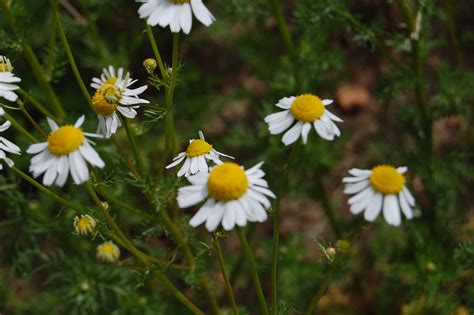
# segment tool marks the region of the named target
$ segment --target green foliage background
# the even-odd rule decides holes
[[[417,199],[417,217],[398,228],[388,226],[382,219],[368,226],[354,241],[353,248],[337,270],[328,292],[318,306],[322,314],[470,314],[474,312],[474,220],[472,188],[474,174],[472,129],[474,92],[473,51],[474,47],[473,4],[469,1],[413,0],[408,3],[422,14],[420,48],[425,76],[423,88],[429,102],[429,119],[434,123],[434,153],[427,152],[423,144],[426,138],[413,90],[415,82],[410,42],[403,17],[393,1],[349,1],[317,0],[281,1],[295,45],[296,64],[282,41],[268,0],[205,1],[218,20],[208,29],[194,20],[192,34],[181,38],[179,79],[175,97],[175,116],[178,146],[182,148],[201,129],[218,150],[237,157],[238,162],[248,167],[263,159],[270,186],[276,191],[289,150],[282,145],[278,136],[270,136],[262,118],[273,111],[276,100],[295,93],[294,71],[300,75],[302,90],[337,100],[333,110],[344,119],[341,138],[329,143],[310,135],[309,143],[300,151],[289,178],[281,221],[297,221],[282,238],[279,270],[280,314],[298,314],[304,311],[322,279],[327,266],[317,243],[335,244],[337,239],[321,207],[333,209],[342,238],[348,235],[359,222],[350,215],[341,188],[341,179],[350,167],[369,168],[380,163],[409,166],[409,185]],[[162,287],[151,268],[104,265],[95,259],[95,246],[103,240],[100,232],[92,241],[73,234],[73,210],[63,207],[22,181],[11,171],[0,172],[0,314],[185,314],[189,312]],[[61,6],[61,19],[83,78],[88,82],[107,65],[125,66],[143,84],[148,78],[142,62],[153,55],[143,25],[136,12],[139,4],[125,0],[69,0],[84,20],[76,18]],[[96,130],[96,114],[82,98],[55,27],[47,1],[19,0],[10,3],[21,35],[13,35],[4,18],[0,17],[0,53],[11,58],[22,87],[43,102],[47,102],[22,54],[22,41],[29,41],[66,110],[68,123],[85,113],[87,131]],[[153,205],[147,202],[140,190],[147,184],[134,179],[111,142],[99,140],[96,148],[107,164],[105,170],[94,174],[98,186],[143,212],[136,213],[111,204],[111,211],[137,247],[165,260],[180,262],[179,251],[156,216],[156,210],[170,205],[184,180],[164,176],[153,191]],[[211,235],[202,228],[194,230],[186,224],[195,209],[186,209],[174,214],[197,256],[198,267],[194,272],[166,269],[166,274],[197,304],[207,310],[196,280],[203,275],[212,278],[212,290],[226,309],[228,303],[211,244]],[[223,242],[225,258],[242,315],[260,313],[249,273],[234,233],[228,234]],[[131,123],[151,174],[158,174],[164,146],[164,123],[162,110],[147,110]],[[256,256],[265,291],[270,292],[271,218],[266,224],[250,226],[247,231]],[[375,75],[367,88],[374,101],[372,107],[340,105],[339,86]],[[101,216],[83,188],[70,184],[56,192],[84,206],[91,215]],[[155,35],[166,64],[171,64],[172,36],[168,29],[156,28]],[[145,95],[155,106],[164,107],[164,93],[150,87]],[[10,128],[7,137],[25,149],[29,142]],[[321,220],[306,221],[298,212],[317,211]],[[14,161],[20,169],[27,170],[29,161],[25,154]],[[32,108],[32,115],[45,127],[45,119]],[[122,130],[117,137],[126,147],[126,136]],[[123,260],[133,262],[133,257],[123,250]],[[18,111],[11,114],[28,126]],[[455,132],[444,127],[454,120]],[[306,210],[301,200],[312,201]],[[324,226],[310,234],[315,224]]]

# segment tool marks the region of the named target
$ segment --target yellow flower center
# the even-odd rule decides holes
[[[291,106],[290,110],[293,115],[297,120],[305,122],[313,122],[321,117],[325,113],[325,108],[320,98],[314,95],[310,94],[304,94],[297,97],[293,102]]]
[[[191,1],[189,0],[170,0],[172,2],[170,3],[179,4],[189,3]]]
[[[90,228],[93,228],[95,225],[93,221],[90,217],[83,216],[76,222],[77,228],[80,230],[86,230]]]
[[[0,72],[12,72],[13,68],[10,63],[0,62]]]
[[[65,125],[50,133],[47,140],[48,144],[48,149],[52,154],[57,156],[66,155],[78,149],[83,142],[84,136],[81,130],[71,125]]]
[[[110,243],[105,243],[100,247],[100,251],[105,255],[112,255],[116,253],[116,249],[114,245]]]
[[[105,81],[104,84],[107,84],[114,85],[118,79],[117,77],[111,77]]]
[[[386,195],[395,194],[399,193],[402,189],[405,183],[405,178],[402,174],[398,173],[394,167],[386,165],[381,165],[373,168],[372,173],[370,177],[370,182],[372,187],[379,192]]]
[[[210,152],[212,148],[212,145],[211,145],[205,141],[200,139],[199,139],[192,141],[188,146],[185,153],[187,157],[194,157],[206,154]]]
[[[237,199],[244,195],[248,188],[249,184],[247,177],[243,169],[238,164],[227,162],[213,168],[210,172],[207,185],[209,193],[214,200],[221,201],[228,201]]]
[[[112,84],[104,83],[96,92],[92,100],[92,106],[95,112],[103,116],[108,116],[114,113],[118,105],[118,102],[121,98],[123,93],[121,89]],[[113,79],[118,80],[115,78],[111,78],[106,82],[113,80]]]

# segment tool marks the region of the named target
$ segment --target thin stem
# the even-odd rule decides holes
[[[451,42],[453,47],[456,59],[456,63],[458,67],[462,66],[463,62],[463,55],[459,45],[458,34],[456,27],[455,20],[455,15],[454,4],[453,0],[448,0],[447,3],[447,12],[448,24]]]
[[[269,315],[267,304],[265,298],[260,281],[256,265],[254,256],[243,231],[237,226],[236,230],[250,268],[252,280],[253,280],[259,302],[262,315]]]
[[[59,196],[26,174],[19,169],[14,166],[11,169],[14,171],[21,177],[35,187],[44,193],[48,195],[58,202],[62,204],[64,206],[72,209],[76,211],[81,214],[86,214],[86,213],[83,209],[78,206]]]
[[[140,209],[135,208],[129,205],[115,197],[106,190],[106,189],[95,186],[97,187],[94,188],[97,193],[103,197],[108,201],[113,203],[122,208],[126,209],[139,215],[149,220],[151,220],[155,218],[150,214]]]
[[[174,122],[174,107],[173,100],[177,79],[178,64],[179,44],[179,33],[175,33],[173,36],[172,68],[171,80],[169,88],[167,89],[166,98],[166,105],[165,128],[165,151],[164,156],[166,160],[176,154],[176,140]]]
[[[339,223],[335,215],[334,209],[328,196],[325,189],[323,179],[320,170],[316,170],[315,178],[315,182],[317,198],[321,201],[322,208],[330,224],[336,238],[340,238],[341,234]]]
[[[291,57],[293,64],[294,75],[295,83],[295,92],[301,92],[301,81],[298,64],[298,56],[293,40],[289,31],[288,26],[283,15],[283,12],[279,0],[271,0],[273,14],[277,22],[278,27],[283,40],[288,51]]]
[[[414,92],[423,129],[423,141],[424,149],[428,159],[431,159],[433,148],[432,126],[432,122],[429,111],[428,102],[424,90],[424,72],[420,46],[419,36],[420,30],[417,29],[417,23],[413,13],[407,2],[404,0],[397,0],[397,3],[401,10],[410,31],[411,49],[413,66],[415,69]]]
[[[337,257],[329,266],[329,267],[326,271],[325,275],[318,289],[309,306],[305,312],[305,315],[309,315],[313,314],[314,310],[315,310],[320,299],[325,292],[328,286],[336,268],[337,264]]]
[[[32,125],[43,137],[43,138],[47,139],[48,135],[47,134],[36,122],[26,109],[23,102],[21,101],[19,101],[17,102],[20,110],[25,116],[27,119]]]
[[[135,136],[133,132],[130,127],[128,120],[124,118],[123,117],[122,122],[126,131],[127,136],[130,143],[137,167],[138,167],[138,171],[142,179],[143,178],[144,178],[146,174],[144,163],[138,149],[136,142]]]
[[[22,42],[23,52],[33,71],[33,73],[41,87],[46,94],[52,106],[58,117],[61,119],[65,114],[64,110],[57,97],[49,82],[42,71],[42,67],[28,42],[24,39]],[[21,34],[18,29],[16,25],[15,20],[12,14],[6,1],[0,1],[0,6],[3,12],[12,31],[17,38],[22,38]]]
[[[283,172],[277,193],[275,202],[274,206],[273,219],[273,245],[272,258],[271,281],[271,288],[272,314],[276,314],[277,310],[277,268],[278,260],[279,244],[280,222],[280,214],[281,200],[285,186],[287,181],[289,170],[293,161],[297,151],[300,145],[300,140],[293,146],[287,161],[284,167]]]
[[[44,115],[50,118],[54,118],[54,115],[47,110],[37,99],[32,96],[30,92],[28,92],[21,88],[20,88],[16,90],[21,96],[25,98],[25,105],[28,101],[29,102]]]
[[[146,30],[149,41],[152,47],[153,52],[159,68],[162,78],[163,79],[167,78],[167,73],[164,67],[164,65],[155,39],[153,33],[152,29],[146,22]]]
[[[190,310],[195,314],[198,315],[204,315],[206,314],[202,311],[196,306],[179,291],[169,280],[163,273],[159,272],[157,272],[157,276],[162,283],[168,290],[172,292],[174,296],[184,304]]]
[[[117,140],[115,135],[114,134],[111,138],[112,142],[116,147],[119,153],[120,154],[127,165],[129,170],[130,170],[137,179],[141,179],[141,176],[135,167],[132,162],[128,157],[125,151],[121,145]]]
[[[2,115],[12,124],[12,126],[28,138],[31,142],[35,143],[39,142],[37,138],[35,137],[19,124],[13,117],[6,112]]]
[[[218,258],[218,260],[221,271],[224,281],[229,300],[234,314],[238,315],[237,305],[235,299],[232,288],[226,268],[220,244],[220,240],[219,240],[218,236],[214,235],[213,240],[214,249]]]
[[[61,40],[66,51],[67,56],[71,67],[78,84],[88,104],[92,103],[91,102],[91,97],[83,81],[76,63],[70,47],[65,33],[61,23],[58,11],[58,0],[49,0],[52,7],[55,19],[59,32]]]

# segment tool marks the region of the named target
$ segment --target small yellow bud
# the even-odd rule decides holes
[[[79,284],[80,289],[84,291],[88,291],[90,288],[90,286],[88,282],[84,281]]]
[[[116,245],[111,241],[107,241],[97,246],[96,250],[96,254],[98,259],[103,261],[113,263],[117,262],[120,256],[120,250],[118,246]]]
[[[168,67],[167,70],[168,75],[171,76],[173,75],[173,68],[172,67]]]
[[[339,252],[343,254],[348,254],[350,251],[352,246],[350,242],[346,240],[338,240],[336,243],[336,247],[338,251]]]
[[[96,222],[91,216],[87,215],[81,215],[80,217],[76,216],[73,223],[76,233],[80,235],[86,235],[93,234],[95,231],[96,226]]]
[[[144,60],[143,65],[148,73],[151,74],[153,74],[157,66],[157,61],[155,59],[151,58],[148,58]]]
[[[426,268],[427,270],[432,272],[436,271],[436,265],[432,262],[431,261],[426,264]]]

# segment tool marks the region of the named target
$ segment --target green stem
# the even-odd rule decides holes
[[[191,311],[195,314],[198,315],[204,315],[206,314],[202,311],[196,306],[179,291],[169,280],[163,273],[157,271],[157,275],[159,279],[166,288],[173,293],[173,295],[185,305]]]
[[[35,187],[44,193],[48,195],[58,202],[62,204],[64,206],[72,209],[76,211],[81,214],[86,214],[86,213],[83,209],[78,206],[59,196],[26,174],[19,169],[14,166],[11,169],[14,171],[21,177]]]
[[[173,36],[172,68],[171,80],[169,88],[167,89],[166,98],[166,106],[165,129],[165,153],[164,155],[165,159],[168,159],[176,154],[176,139],[174,123],[174,107],[173,100],[177,79],[178,64],[179,44],[179,33],[175,33]]]
[[[115,204],[120,207],[126,209],[139,215],[149,220],[153,220],[154,218],[152,215],[142,210],[133,207],[129,205],[115,197],[106,190],[107,189],[101,188],[96,186],[95,189],[96,192],[108,201]]]
[[[139,174],[140,174],[141,178],[145,178],[147,173],[146,174],[144,163],[142,158],[138,150],[134,133],[132,131],[128,121],[127,118],[122,118],[122,123],[126,131],[127,136],[131,146],[133,155],[134,155],[135,161],[137,165]]]
[[[305,315],[309,315],[313,314],[314,310],[315,310],[320,299],[322,297],[326,290],[328,286],[336,268],[337,264],[337,257],[329,266],[329,267],[326,271],[325,275],[322,282],[319,287],[309,306],[305,312]]]
[[[149,41],[152,47],[153,52],[159,68],[162,78],[162,79],[166,79],[168,76],[163,63],[156,41],[153,34],[152,28],[146,23],[146,30]]]
[[[455,15],[454,4],[452,0],[448,0],[447,3],[447,10],[448,24],[451,42],[453,47],[456,59],[456,63],[458,67],[462,66],[463,62],[463,55],[459,45],[458,34],[456,27],[455,20]]]
[[[411,45],[412,61],[415,69],[414,92],[423,129],[423,141],[424,149],[428,159],[430,160],[432,155],[433,147],[432,124],[431,115],[429,112],[428,102],[424,90],[424,72],[420,46],[419,36],[414,36],[410,35]],[[409,29],[410,34],[418,33],[416,19],[406,0],[397,0],[397,3],[401,10]]]
[[[301,92],[301,81],[298,63],[298,56],[293,40],[289,31],[288,26],[283,15],[282,8],[281,8],[279,0],[271,0],[273,14],[277,22],[278,27],[283,40],[288,51],[291,57],[293,64],[295,84],[295,92]]]
[[[272,257],[271,280],[271,292],[272,310],[272,314],[276,314],[277,310],[277,269],[278,259],[279,245],[280,223],[280,214],[281,200],[285,186],[287,181],[289,170],[299,147],[301,142],[299,141],[293,146],[287,161],[284,167],[283,172],[277,193],[275,202],[274,206],[273,221],[273,246]]]
[[[186,239],[178,227],[172,221],[165,209],[160,209],[158,212],[158,216],[161,221],[165,226],[167,230],[182,249],[185,259],[190,266],[194,269],[196,265],[196,262]],[[211,292],[208,284],[205,278],[201,278],[199,281],[202,289],[206,297],[209,302],[212,309],[213,314],[219,314],[220,312],[219,307],[214,297]],[[148,195],[149,201],[153,200],[152,196]]]
[[[330,200],[326,192],[324,185],[323,178],[321,174],[320,170],[316,170],[315,178],[315,182],[317,198],[321,201],[322,208],[330,224],[336,238],[338,238],[341,236],[341,232],[337,218],[336,218],[334,210]]]
[[[229,300],[234,314],[238,315],[237,305],[235,299],[232,288],[226,268],[218,236],[214,235],[213,240],[214,249],[218,258],[218,260],[221,271],[224,281]]]
[[[141,176],[133,164],[132,161],[128,158],[127,154],[124,149],[118,141],[117,142],[116,135],[113,135],[111,138],[112,143],[114,144],[120,154],[127,165],[128,168],[137,179],[141,179]]]
[[[59,32],[61,40],[66,51],[67,56],[71,67],[78,84],[88,104],[92,103],[91,102],[91,97],[89,93],[81,76],[73,55],[70,47],[65,33],[61,23],[58,11],[58,0],[50,0],[50,4],[52,8],[55,19]]]
[[[30,102],[39,111],[45,116],[50,118],[54,118],[54,115],[47,110],[41,103],[28,92],[21,88],[19,88],[16,92],[26,99],[25,100],[24,103]]]
[[[23,102],[21,101],[17,101],[20,111],[22,112],[27,119],[32,125],[43,137],[43,138],[47,139],[48,135],[47,134],[36,122],[26,109]]]
[[[46,78],[42,70],[42,67],[28,42],[25,40],[22,41],[23,51],[25,57],[29,63],[33,71],[33,73],[41,87],[46,94],[58,117],[62,119],[65,114],[64,110],[57,97],[49,82]],[[22,38],[22,37],[17,27],[13,16],[6,1],[0,1],[0,6],[3,12],[12,31],[17,38]]]
[[[40,141],[30,133],[24,128],[10,115],[6,112],[5,112],[3,116],[4,117],[12,124],[12,126],[28,138],[31,142],[36,143]]]
[[[240,227],[236,227],[236,229],[238,236],[246,257],[247,261],[249,265],[252,279],[253,280],[259,302],[262,315],[269,315],[267,304],[265,298],[260,281],[254,257],[252,251],[244,234]]]

